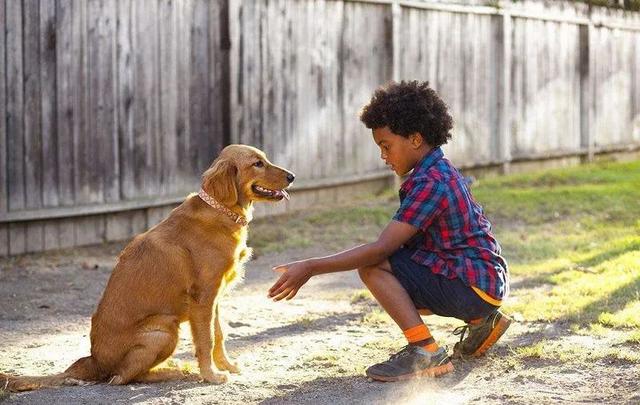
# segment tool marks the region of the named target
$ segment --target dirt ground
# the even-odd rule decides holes
[[[598,361],[587,367],[572,366],[560,361],[533,359],[524,363],[511,361],[514,348],[545,339],[573,339],[584,345],[585,336],[576,336],[563,325],[516,322],[500,342],[483,358],[470,361],[455,360],[456,372],[438,379],[396,383],[370,382],[364,375],[365,367],[385,359],[404,344],[401,333],[370,299],[360,293],[363,287],[355,272],[340,273],[312,279],[293,301],[276,303],[266,298],[266,291],[276,277],[270,270],[273,265],[326,252],[316,248],[260,256],[247,264],[245,281],[223,300],[222,313],[227,323],[229,353],[242,365],[242,374],[232,376],[227,384],[217,386],[192,382],[141,384],[117,387],[102,384],[82,387],[67,387],[15,394],[0,393],[0,400],[8,404],[103,404],[126,403],[171,404],[236,404],[253,403],[276,404],[308,404],[399,403],[405,404],[456,403],[640,403],[637,380],[640,373],[637,366]],[[89,353],[90,318],[108,278],[116,256],[122,245],[112,245],[76,249],[65,252],[33,255],[0,260],[0,371],[7,373],[40,375],[60,372],[77,359]],[[439,342],[451,348],[457,339],[450,332],[461,322],[454,320],[430,317],[425,319]],[[188,328],[185,324],[172,362],[197,370]],[[602,344],[593,338],[585,344]]]

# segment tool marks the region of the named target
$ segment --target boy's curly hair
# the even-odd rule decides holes
[[[446,105],[437,93],[430,87],[428,82],[410,81],[401,81],[400,83],[392,82],[377,89],[368,104],[363,107],[360,113],[360,119],[368,129],[387,127],[394,133],[406,137],[417,131],[430,146],[436,147],[446,143],[451,137],[450,131],[453,126],[453,121]]]

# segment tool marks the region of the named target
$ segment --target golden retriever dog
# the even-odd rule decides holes
[[[217,384],[227,381],[227,372],[235,373],[239,370],[226,353],[219,315],[219,301],[224,290],[235,280],[241,278],[242,265],[251,255],[250,249],[246,246],[247,226],[252,217],[253,203],[257,201],[277,201],[289,197],[286,189],[295,178],[292,173],[271,163],[262,151],[246,145],[230,145],[224,149],[202,177],[202,186],[199,194],[192,194],[163,221],[148,231],[135,237],[121,252],[93,317],[90,335],[91,355],[77,360],[64,372],[53,376],[35,377],[0,375],[0,387],[10,391],[21,391],[61,385],[81,385],[93,382],[106,382],[117,385],[133,382],[151,382],[181,379],[195,379]],[[173,354],[177,344],[179,323],[189,321],[200,374],[187,375],[177,369],[152,369]],[[212,340],[211,323],[215,332]]]

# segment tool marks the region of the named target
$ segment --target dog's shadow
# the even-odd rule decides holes
[[[12,393],[4,398],[0,397],[0,403],[6,398],[10,403],[21,404],[106,404],[125,403],[129,404],[142,403],[153,403],[160,398],[176,398],[176,392],[192,390],[200,386],[200,383],[185,381],[143,384],[134,383],[122,386],[113,386],[105,383],[101,383],[79,387],[72,386],[44,389],[19,393]]]

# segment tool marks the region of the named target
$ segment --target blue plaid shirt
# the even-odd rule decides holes
[[[445,156],[439,147],[429,152],[416,166],[401,187],[399,192],[401,204],[393,219],[414,226],[420,230],[420,234],[411,241],[416,250],[412,257],[414,261],[427,267],[433,272],[451,278],[458,278],[467,285],[477,288],[495,300],[501,301],[508,293],[508,273],[506,261],[501,257],[501,248],[491,232],[491,225],[485,216],[481,207],[473,198],[463,177]]]

